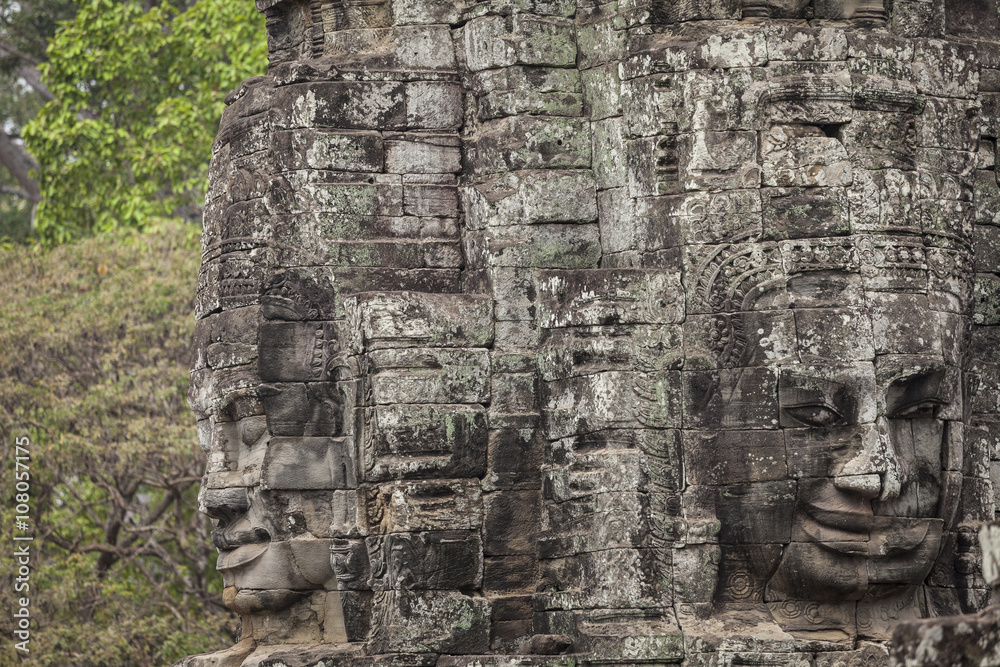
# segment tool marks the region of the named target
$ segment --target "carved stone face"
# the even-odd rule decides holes
[[[941,314],[920,306],[920,299],[909,295],[892,295],[912,303],[917,322],[928,323],[927,330],[903,342],[901,355],[889,349],[875,356],[865,327],[877,325],[884,314],[875,308],[857,308],[848,313],[821,309],[794,313],[824,319],[821,345],[843,345],[838,354],[846,361],[822,361],[777,367],[778,419],[784,439],[789,477],[798,483],[788,546],[784,549],[778,570],[768,583],[764,597],[769,602],[794,599],[833,600],[873,599],[895,593],[902,586],[922,584],[939,552],[944,518],[954,512],[955,480],[944,471],[948,456],[961,451],[962,413],[959,367],[947,363],[939,350],[954,343],[936,322]],[[811,331],[798,334],[799,349],[809,348]],[[919,345],[926,351],[922,354],[906,354]]]
[[[219,550],[218,569],[223,574],[226,604],[244,618],[244,634],[265,642],[324,639],[324,618],[341,615],[336,579],[330,558],[334,497],[354,468],[341,464],[343,438],[333,437],[344,430],[344,398],[335,382],[284,382],[317,360],[313,345],[300,345],[301,325],[241,320],[242,337],[260,340],[256,348],[259,358],[248,364],[224,366],[216,358],[240,345],[232,342],[211,344],[201,351],[221,367],[198,374],[192,385],[191,402],[199,419],[199,434],[209,460],[200,495],[201,509],[214,520],[213,542]],[[248,313],[213,315],[200,321],[199,327],[224,327]],[[259,308],[250,308],[252,317],[258,316]],[[323,358],[317,373],[325,373]],[[323,330],[319,327],[320,349]]]
[[[939,556],[947,530],[952,530],[961,490],[964,437],[962,371],[969,301],[961,244],[968,228],[960,175],[916,170],[913,128],[926,126],[918,105],[901,101],[898,112],[878,118],[881,134],[872,148],[871,111],[799,98],[792,109],[775,104],[775,115],[800,119],[801,124],[776,123],[762,132],[758,160],[764,228],[745,230],[750,242],[728,245],[689,245],[685,252],[690,290],[685,335],[688,359],[685,369],[685,448],[690,506],[714,506],[720,529],[721,563],[716,602],[764,602],[783,629],[885,638],[897,620],[928,614],[920,589]],[[935,210],[953,205],[952,214]]]
[[[322,629],[322,643],[348,643],[372,656],[522,654],[534,635],[572,635],[574,649],[603,664],[709,662],[747,646],[811,662],[815,652],[852,650],[856,639],[885,640],[900,620],[982,607],[971,549],[961,559],[961,523],[993,514],[986,445],[963,452],[966,426],[995,402],[964,397],[965,345],[972,318],[973,279],[996,271],[996,95],[980,99],[980,84],[997,87],[995,56],[963,42],[929,39],[932,3],[831,0],[579,2],[258,2],[268,15],[272,69],[233,94],[215,151],[199,297],[201,344],[193,395],[210,461],[202,504],[215,519],[228,603],[251,621],[251,638],[262,644],[293,643],[295,628]],[[992,305],[976,322],[997,323]]]

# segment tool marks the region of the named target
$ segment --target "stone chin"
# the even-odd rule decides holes
[[[312,591],[276,590],[239,590],[235,587],[227,587],[224,591],[223,600],[227,607],[236,613],[242,615],[248,615],[267,612],[280,612],[309,597]]]

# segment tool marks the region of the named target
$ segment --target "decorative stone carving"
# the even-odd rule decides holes
[[[995,517],[1000,479],[1000,194],[995,147],[1000,129],[1000,16],[991,4],[954,0],[618,0],[259,0],[268,24],[270,71],[231,93],[214,149],[197,304],[197,355],[190,396],[209,461],[200,502],[215,522],[226,603],[242,617],[242,639],[232,650],[187,659],[186,665],[738,665],[888,665],[888,639],[908,622],[982,610],[990,599],[975,531]]]

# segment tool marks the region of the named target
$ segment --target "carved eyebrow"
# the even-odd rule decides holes
[[[779,379],[779,401],[783,406],[792,407],[796,405],[803,405],[815,399],[817,402],[830,403],[838,393],[846,388],[847,384],[826,378],[802,374],[782,374]]]
[[[942,395],[948,388],[946,381],[948,375],[947,368],[940,367],[921,370],[892,380],[887,391],[887,409],[891,414],[928,400],[941,404],[949,403],[951,397]]]

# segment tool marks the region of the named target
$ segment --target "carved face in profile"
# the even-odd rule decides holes
[[[198,322],[201,329],[223,328],[231,338],[199,350],[215,366],[196,373],[190,396],[199,421],[200,439],[209,459],[200,497],[202,510],[214,520],[213,542],[219,550],[218,567],[224,578],[226,604],[244,618],[244,637],[252,636],[259,641],[314,641],[338,639],[337,628],[343,629],[337,583],[330,557],[337,490],[353,483],[353,466],[345,464],[345,398],[336,382],[328,382],[326,330],[323,325],[263,320],[259,306],[212,315]],[[235,341],[255,339],[258,358],[234,365],[230,356],[250,347]],[[309,623],[287,622],[282,615],[300,618],[303,612],[312,619]],[[250,618],[256,615],[269,618],[256,625]],[[304,605],[312,611],[293,611]]]

